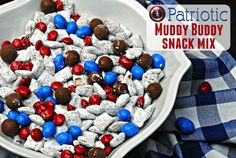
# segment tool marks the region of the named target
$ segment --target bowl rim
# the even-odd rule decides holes
[[[174,104],[176,98],[179,85],[180,81],[185,73],[189,68],[191,65],[191,63],[182,50],[178,51],[176,51],[173,53],[178,60],[180,64],[180,65],[176,72],[175,72],[170,80],[166,96],[163,107],[162,112],[163,114],[161,118],[155,118],[152,123],[143,130],[137,135],[128,140],[124,146],[120,146],[117,150],[109,155],[109,157],[116,158],[124,157],[128,152],[143,141],[153,133],[166,119],[170,113],[173,108]],[[34,156],[35,156],[43,158],[49,158],[49,157],[41,153],[18,145],[8,140],[0,135],[0,146],[1,146],[10,151],[16,154],[26,157],[32,157],[31,151],[32,152],[34,152]],[[116,0],[132,8],[147,22],[147,18],[149,18],[148,13],[148,12],[141,4],[134,0]],[[0,6],[0,14],[2,14],[18,7],[22,6],[32,0],[16,0],[11,2],[10,2]],[[169,98],[175,98],[175,99],[167,99]],[[137,143],[132,143],[135,141]]]

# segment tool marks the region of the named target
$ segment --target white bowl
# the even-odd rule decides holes
[[[165,74],[165,78],[160,82],[163,88],[163,92],[159,98],[153,102],[156,108],[151,118],[146,123],[139,133],[118,147],[111,153],[109,157],[116,158],[121,158],[132,149],[139,144],[154,132],[164,121],[172,110],[176,97],[179,84],[182,77],[191,65],[191,63],[182,51],[176,52],[157,52],[164,56],[166,60],[166,66],[164,70]],[[75,0],[75,11],[81,13],[86,13],[91,16],[99,17],[103,18],[110,17],[129,27],[133,33],[138,34],[142,37],[145,46],[146,44],[146,24],[148,17],[149,19],[148,12],[139,3],[134,0]],[[26,22],[30,19],[32,19],[35,11],[40,9],[40,0],[16,0],[0,7],[0,18],[1,22],[0,29],[0,42],[1,42],[7,39],[13,39],[23,34]],[[41,158],[48,157],[40,153],[12,143],[11,138],[7,137],[0,130],[0,145],[5,148],[15,153],[25,157],[39,157]]]

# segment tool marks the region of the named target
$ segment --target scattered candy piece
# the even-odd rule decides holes
[[[187,118],[183,117],[179,117],[176,121],[176,125],[180,130],[183,134],[191,134],[195,132],[195,127],[192,121]]]
[[[199,87],[199,93],[208,93],[212,91],[212,88],[209,82],[205,82],[201,83],[201,85]]]
[[[138,126],[132,123],[127,123],[123,125],[120,129],[121,132],[124,132],[126,137],[132,137],[138,133],[139,131],[139,130]]]

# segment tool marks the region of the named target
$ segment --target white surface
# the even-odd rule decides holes
[[[133,148],[139,144],[149,136],[162,124],[169,114],[173,107],[177,92],[180,80],[191,64],[182,51],[177,52],[170,52],[160,53],[166,58],[166,66],[164,70],[166,75],[164,79],[161,83],[163,87],[163,93],[154,103],[156,108],[151,118],[146,123],[139,134],[138,134],[121,145],[112,152],[109,157],[116,158],[121,158]],[[133,0],[75,0],[75,12],[82,13],[84,12],[91,16],[102,17],[100,18],[110,17],[129,27],[134,34],[139,34],[142,38],[146,46],[146,34],[146,19],[149,18],[148,13],[139,3]],[[39,9],[40,0],[16,0],[0,7],[0,17],[1,21],[0,32],[0,42],[7,39],[11,40],[22,35],[27,21],[33,17],[35,11]],[[10,141],[11,139],[0,133],[0,145],[17,154],[27,157],[35,157],[46,158],[46,156],[38,152],[33,151],[14,144]]]

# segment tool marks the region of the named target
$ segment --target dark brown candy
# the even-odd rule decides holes
[[[113,47],[115,54],[119,55],[123,55],[127,49],[127,43],[123,40],[117,40],[113,43]]]
[[[93,19],[92,19],[89,25],[92,30],[94,30],[98,25],[102,25],[103,24],[102,20],[98,19],[99,18],[95,18]]]
[[[72,66],[80,62],[80,56],[77,51],[73,50],[69,50],[71,51],[67,51],[65,55],[65,61],[66,65],[71,66]]]
[[[113,61],[108,57],[106,56],[104,56],[100,58],[98,64],[100,69],[103,71],[108,72],[106,71],[111,71],[114,65],[113,66]]]
[[[0,55],[3,61],[9,63],[10,63],[15,60],[17,56],[17,52],[15,47],[11,45],[5,45],[5,46],[1,48],[0,53]]]
[[[89,158],[105,158],[106,157],[106,153],[104,149],[97,147],[93,147],[93,148],[89,150],[88,154]]]
[[[146,90],[149,96],[153,99],[155,99],[159,97],[162,91],[162,88],[160,84],[158,83],[154,83],[150,84],[147,88],[147,90]]]
[[[103,78],[101,73],[95,72],[93,72],[89,74],[87,80],[87,82],[91,85],[95,84],[93,83],[98,83],[100,85],[104,84],[103,83]]]
[[[69,103],[71,99],[71,93],[67,88],[61,87],[59,88],[57,88],[55,92],[56,102],[59,104],[65,105],[69,104]]]
[[[107,40],[109,35],[109,31],[107,27],[104,25],[99,25],[94,29],[94,33],[96,37],[100,40]]]
[[[8,107],[9,108],[13,110],[14,110],[20,107],[21,105],[22,100],[23,100],[21,96],[17,93],[13,93],[9,95],[6,97],[6,104]]]
[[[152,66],[153,61],[151,56],[148,54],[144,54],[137,59],[137,64],[143,68],[143,69],[147,69]]]
[[[128,93],[128,87],[126,83],[122,83],[119,81],[117,81],[113,86],[113,93],[117,96],[121,96],[119,95],[124,94]]]
[[[41,5],[41,11],[45,13],[46,14],[54,12],[58,11],[57,10],[57,6],[55,2],[52,1],[54,0],[42,0],[41,3],[40,7]]]
[[[1,125],[1,129],[4,134],[8,136],[13,137],[17,135],[19,131],[19,126],[16,121],[9,119],[7,119],[3,121]]]

